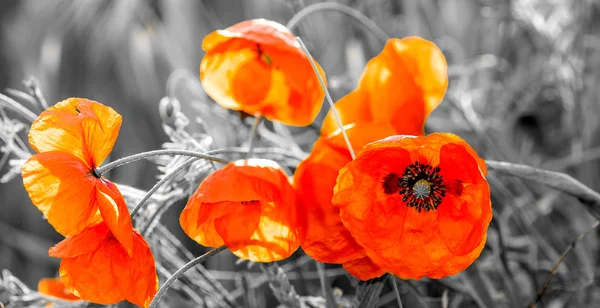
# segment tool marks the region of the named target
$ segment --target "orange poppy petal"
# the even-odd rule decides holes
[[[379,123],[391,123],[400,133],[414,135],[422,135],[424,122],[429,114],[441,101],[444,95],[448,84],[446,60],[439,48],[432,42],[416,37],[408,37],[403,39],[390,39],[380,54],[369,61],[359,83],[359,88],[369,94],[369,98],[373,121]]]
[[[334,105],[343,125],[359,122],[360,123],[368,123],[372,121],[371,111],[366,91],[356,89],[338,100]],[[330,109],[323,121],[321,129],[321,135],[325,136],[329,136],[340,130],[339,125],[331,109]]]
[[[94,220],[97,209],[94,186],[97,179],[91,175],[85,164],[72,154],[54,151],[37,154],[29,158],[23,166],[22,171],[23,183],[33,203],[45,216],[56,231],[66,236],[78,234]]]
[[[96,196],[99,208],[105,223],[111,231],[112,233],[123,246],[131,256],[133,241],[132,229],[133,230],[130,213],[120,192],[116,186],[108,180],[101,179],[97,181],[96,190]]]
[[[43,278],[38,283],[38,292],[44,295],[58,298],[63,300],[72,301],[79,301],[80,299],[69,291],[64,284],[60,278]]]
[[[339,217],[339,209],[330,204],[333,193],[333,188],[340,168],[351,160],[349,152],[337,151],[328,144],[325,139],[319,138],[316,142],[310,155],[298,165],[294,175],[294,183],[300,203],[306,214],[306,220],[303,232],[302,249],[315,260],[328,263],[341,263],[363,257],[365,253],[362,247],[356,243],[348,231],[343,225]]]
[[[285,26],[273,21],[262,19],[254,19],[241,22],[230,27],[224,30],[218,30],[207,35],[202,42],[202,49],[208,51],[234,38],[238,38],[243,39],[260,44],[272,47],[276,47],[288,51],[298,51],[302,49],[292,33]]]
[[[180,217],[180,223],[184,231],[193,239],[203,245],[215,247],[225,244],[239,257],[258,262],[264,262],[280,260],[292,254],[299,246],[298,216],[295,196],[286,176],[278,165],[272,161],[257,159],[249,159],[230,163],[223,168],[213,173],[203,181],[188,202]]]
[[[37,120],[33,121],[29,134],[29,143],[36,152],[61,151],[73,154],[86,164],[90,170],[99,166],[111,151],[116,140],[122,120],[121,116],[111,108],[90,100],[79,98],[70,98],[56,104],[40,114]]]
[[[260,201],[256,202],[245,202],[240,204],[225,202],[220,203],[219,205],[229,207],[224,215],[214,219],[214,228],[218,235],[222,238],[229,249],[233,250],[237,250],[237,247],[245,246],[245,244],[257,230],[259,224],[262,205],[261,207]]]
[[[49,256],[59,258],[72,258],[95,251],[102,242],[109,236],[110,232],[105,223],[102,223],[86,229],[79,234],[65,238],[65,239],[49,249]]]
[[[116,286],[115,276],[112,275],[111,260],[114,256],[114,250],[121,249],[124,255],[125,253],[120,244],[115,240],[110,241],[104,240],[97,249],[91,252],[71,258],[63,258],[61,262],[59,272],[62,280],[67,288],[75,295],[86,301],[105,305],[114,304],[124,300],[124,297]]]
[[[200,66],[200,79],[208,95],[223,107],[246,112],[252,114],[260,113],[268,119],[278,121],[290,125],[308,125],[314,120],[322,105],[324,94],[308,60],[295,38],[284,26],[274,22],[263,20],[252,20],[243,22],[223,30],[219,30],[207,35],[203,41],[203,49],[207,50]],[[325,80],[325,74],[317,63],[318,70]]]
[[[127,300],[137,305],[147,307],[158,288],[158,282],[153,255],[144,239],[136,231],[134,235],[132,256],[130,257],[116,238],[108,233],[108,228],[104,224],[96,230],[87,229],[82,233],[81,238],[93,236],[85,233],[94,233],[103,228],[108,234],[94,250],[72,257],[63,257],[59,270],[61,278],[68,289],[74,294],[87,301],[102,304],[113,304],[123,300]]]
[[[361,258],[349,261],[342,264],[343,268],[349,273],[355,277],[363,281],[380,277],[381,276],[386,273],[386,271],[373,263],[369,257]]]
[[[116,249],[112,256],[111,263],[112,274],[119,290],[126,300],[139,306],[148,307],[158,289],[158,280],[154,258],[149,246],[143,237],[136,231],[133,234],[133,252],[131,257],[124,253],[123,250]]]
[[[442,146],[440,154],[440,166],[442,170],[442,176],[450,183],[456,180],[456,185],[460,185],[460,189],[448,190],[448,195],[442,202],[439,208],[439,232],[449,250],[456,255],[463,255],[467,254],[480,244],[481,240],[484,236],[492,216],[492,212],[489,200],[490,196],[489,187],[478,168],[477,163],[464,147],[451,143]]]
[[[439,278],[458,273],[472,263],[482,250],[491,216],[489,187],[479,168],[477,157],[461,144],[465,143],[458,137],[435,134],[423,137],[394,136],[366,145],[354,161],[350,162],[340,171],[332,200],[333,204],[340,208],[340,216],[344,224],[374,263],[403,278],[418,279],[424,276]]]

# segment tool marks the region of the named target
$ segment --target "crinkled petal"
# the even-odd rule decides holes
[[[359,88],[369,93],[369,98],[373,120],[377,123],[391,123],[399,133],[415,135],[422,135],[424,122],[431,111],[439,105],[445,93],[448,82],[446,61],[443,54],[434,43],[417,37],[408,37],[401,39],[390,39],[380,54],[368,62],[359,83]]]
[[[56,104],[40,114],[37,120],[33,121],[29,134],[29,142],[33,149],[38,152],[60,151],[72,154],[80,159],[90,170],[99,166],[111,151],[117,138],[122,119],[120,115],[111,108],[96,102],[82,98],[70,98]]]
[[[99,208],[105,223],[111,231],[112,233],[123,246],[126,251],[131,255],[133,242],[132,224],[131,217],[124,199],[116,186],[108,180],[102,179],[97,181],[96,190],[96,196]]]
[[[230,163],[223,168],[213,173],[203,181],[190,199],[180,217],[180,223],[186,234],[202,245],[214,247],[225,244],[239,257],[259,262],[276,261],[291,255],[299,246],[299,228],[300,220],[295,195],[287,177],[275,162],[261,159],[249,159]]]
[[[94,251],[71,258],[63,258],[59,270],[60,275],[66,287],[74,294],[84,300],[105,305],[117,303],[125,299],[117,287],[115,277],[111,268],[111,259],[114,257],[115,251],[121,250],[122,254],[127,254],[115,239],[111,240],[105,239]]]
[[[49,249],[49,256],[59,258],[72,258],[95,251],[102,242],[111,234],[105,223],[102,223],[86,229],[82,232],[76,235],[67,237],[53,247]]]
[[[117,287],[124,299],[141,307],[148,307],[158,289],[158,278],[156,272],[156,267],[154,258],[149,246],[143,237],[137,231],[133,233],[133,251],[132,256],[127,255],[123,250],[113,246],[113,251],[110,262],[112,273]]]
[[[363,281],[380,277],[381,276],[386,273],[386,271],[372,262],[372,260],[368,257],[361,258],[349,261],[342,264],[344,269],[349,273],[355,277]]]
[[[368,98],[368,94],[365,90],[357,89],[352,91],[337,101],[334,105],[342,123],[345,126],[354,123],[371,123],[373,119],[371,114],[370,105]],[[336,133],[339,133],[339,125],[331,109],[330,109],[323,121],[321,129],[321,135],[325,136],[329,136]]]
[[[23,165],[22,171],[23,183],[33,203],[45,216],[56,231],[66,236],[78,234],[85,228],[96,221],[93,217],[97,214],[96,193],[94,187],[97,179],[91,175],[90,171],[85,164],[75,156],[69,153],[53,151],[34,155]]]
[[[66,288],[64,284],[60,278],[43,278],[38,283],[38,292],[44,295],[58,298],[62,300],[73,301],[77,301],[82,300],[73,294]]]
[[[324,92],[321,87],[307,57],[301,49],[294,36],[280,24],[264,20],[254,20],[240,23],[225,30],[218,30],[206,36],[203,42],[203,48],[207,51],[200,65],[200,78],[207,94],[223,107],[246,112],[252,114],[260,113],[268,119],[278,121],[290,125],[308,125],[312,122],[320,110],[324,96]],[[325,74],[317,63],[317,68],[325,82]]]
[[[301,207],[306,212],[306,220],[303,229],[303,236],[302,247],[306,254],[318,261],[329,263],[341,263],[363,257],[365,253],[361,246],[357,244],[348,231],[343,225],[339,216],[339,209],[330,204],[333,193],[333,188],[340,168],[351,160],[349,152],[337,151],[323,139],[318,139],[310,155],[299,164],[294,175],[294,183]]]
[[[236,250],[240,247],[244,246],[256,231],[258,227],[260,219],[262,207],[260,201],[256,202],[237,203],[223,202],[218,204],[227,208],[223,215],[213,219],[214,227],[213,227],[217,233],[223,240],[226,246],[231,250]]]
[[[448,190],[448,194],[438,208],[439,220],[439,232],[449,250],[456,255],[466,255],[481,243],[481,239],[485,237],[486,231],[492,216],[489,187],[479,169],[476,161],[464,147],[453,143],[442,146],[440,154],[440,165],[444,179],[448,187],[455,186],[460,187]]]

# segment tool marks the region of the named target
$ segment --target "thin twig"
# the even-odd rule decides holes
[[[166,182],[180,171],[186,168],[196,161],[201,158],[194,157],[189,159],[170,172],[164,175],[162,179],[158,182],[148,191],[131,212],[131,217],[133,218],[149,198]]]
[[[317,12],[324,11],[334,11],[342,13],[355,19],[373,34],[377,38],[385,44],[389,38],[389,37],[377,24],[359,11],[353,8],[343,4],[335,2],[322,2],[313,4],[304,8],[294,15],[287,24],[286,27],[292,32],[304,18]]]
[[[296,38],[304,52],[305,52],[310,63],[319,81],[322,88],[325,93],[327,100],[339,126],[349,151],[353,160],[355,159],[355,153],[347,135],[344,126],[338,113],[334,105],[333,101],[321,76],[311,55],[306,46],[300,37],[296,37]]]
[[[396,280],[395,276],[390,274],[391,275],[388,275],[390,282],[392,285],[394,292],[395,293],[398,305],[399,308],[403,308],[403,307]]]
[[[223,245],[208,252],[192,260],[179,269],[170,277],[167,280],[159,289],[149,306],[149,308],[156,308],[159,302],[164,295],[164,294],[177,279],[190,269],[206,260],[227,248]]]
[[[258,127],[264,118],[264,116],[259,114],[255,118],[255,120],[252,126],[249,138],[248,150],[246,159],[247,158],[248,159],[252,157],[253,150],[256,137],[257,133]]]
[[[325,272],[325,267],[323,263],[316,261],[317,272],[319,277],[319,279],[321,286],[321,290],[326,300],[326,304],[328,308],[335,308],[336,306],[335,300],[331,291],[331,288],[328,287],[327,280]]]
[[[537,295],[535,300],[531,302],[529,307],[533,308],[542,298],[550,282],[559,266],[564,260],[568,254],[575,248],[577,242],[581,241],[583,238],[600,226],[600,221],[596,221],[588,230],[578,236],[566,249],[555,263],[551,269],[542,287],[539,291]]]

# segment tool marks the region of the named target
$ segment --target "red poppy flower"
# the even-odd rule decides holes
[[[133,240],[131,256],[129,255],[122,245],[111,232],[105,223],[101,223],[95,226],[85,229],[82,233],[67,238],[48,250],[50,256],[62,259],[59,272],[64,285],[75,295],[84,300],[105,305],[112,304],[125,300],[140,306],[147,307],[150,303],[158,288],[158,279],[153,255],[148,245],[142,236],[135,230],[131,231]]]
[[[76,296],[67,289],[64,284],[60,278],[44,278],[39,281],[38,286],[38,292],[44,295],[53,297],[58,298],[62,300],[73,301],[77,301],[82,300]]]
[[[124,246],[127,251],[131,250],[133,238],[131,233],[132,227],[130,215],[120,192],[114,184],[96,174],[95,170],[109,154],[116,140],[121,123],[121,116],[111,108],[96,102],[81,98],[71,98],[56,104],[45,111],[34,121],[29,132],[29,143],[38,154],[33,155],[24,165],[22,171],[24,185],[33,203],[45,216],[56,231],[66,236],[79,234],[87,227],[98,223],[103,219],[116,237]]]
[[[355,160],[343,167],[338,176],[331,203],[340,208],[340,217],[345,226],[375,264],[405,279],[418,279],[424,276],[440,278],[458,273],[470,265],[479,255],[485,243],[488,226],[492,216],[489,187],[485,178],[487,171],[485,163],[467,143],[455,135],[443,133],[436,133],[424,137],[404,136],[394,136],[365,145]]]
[[[390,124],[396,129],[398,133],[412,135],[422,135],[425,121],[431,111],[437,107],[442,100],[448,85],[447,66],[444,55],[434,43],[418,37],[408,37],[401,39],[389,39],[381,53],[369,61],[364,70],[357,89],[353,91],[338,101],[335,105],[342,119],[343,124],[362,122]],[[322,135],[328,135],[339,128],[330,110],[324,121],[322,128]]]
[[[324,93],[306,55],[292,33],[281,24],[263,19],[256,19],[239,23],[224,30],[219,30],[211,33],[204,38],[202,47],[206,52],[200,66],[200,78],[207,94],[223,107],[235,110],[241,110],[250,114],[261,114],[271,120],[279,121],[285,124],[301,126],[311,124],[322,106]],[[316,64],[324,80],[324,71]]]
[[[201,245],[212,247],[225,245],[238,257],[257,262],[268,262],[281,260],[290,256],[299,246],[298,217],[294,192],[283,170],[273,161],[262,159],[250,159],[233,162],[208,176],[199,186],[188,202],[180,217],[180,223],[186,234]]]

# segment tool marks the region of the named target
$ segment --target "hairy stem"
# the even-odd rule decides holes
[[[296,37],[301,47],[305,53],[319,81],[322,88],[325,93],[327,100],[334,115],[336,119],[337,123],[340,128],[348,149],[351,155],[352,159],[355,159],[355,153],[347,135],[339,114],[336,109],[330,95],[324,82],[313,60],[311,55],[306,46],[300,37]]]
[[[264,118],[262,115],[257,115],[259,116],[256,116],[255,120],[252,126],[249,138],[249,142],[247,156],[248,159],[252,157],[254,146],[255,141],[257,133],[258,127]]]
[[[197,265],[205,261],[220,252],[226,249],[226,246],[223,245],[208,252],[192,260],[179,269],[170,277],[165,282],[159,289],[149,306],[149,308],[156,308],[159,302],[165,293],[176,280],[180,277],[187,271]]]
[[[215,150],[202,153],[188,150],[166,149],[164,150],[158,150],[145,152],[136,154],[118,159],[105,165],[98,168],[95,171],[98,176],[100,176],[110,170],[117,167],[146,158],[163,155],[179,155],[186,156],[195,157],[203,159],[214,162],[225,164],[229,163],[229,161],[210,155],[213,154],[218,154],[222,153],[222,150]]]
[[[389,36],[374,22],[359,11],[353,8],[343,4],[335,2],[324,2],[320,3],[316,3],[308,6],[301,10],[292,17],[286,26],[291,32],[298,26],[300,22],[308,16],[321,11],[334,11],[339,12],[351,17],[360,23],[376,37],[384,43],[389,39]]]

